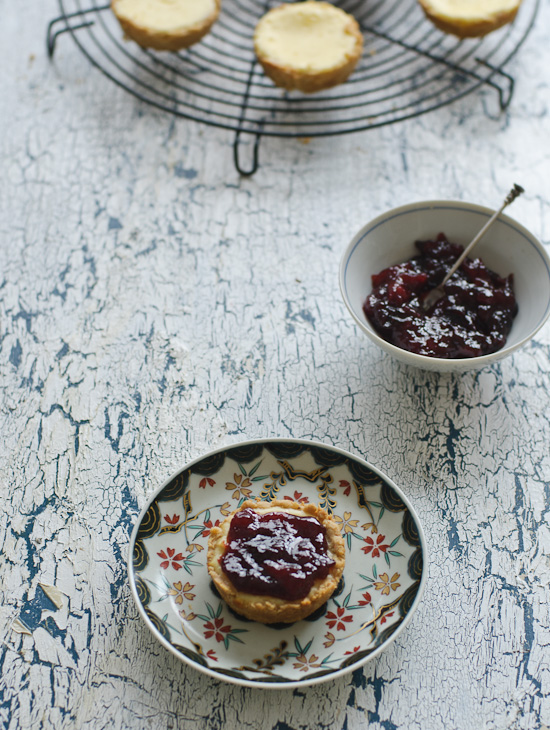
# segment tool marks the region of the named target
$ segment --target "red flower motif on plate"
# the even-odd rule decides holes
[[[204,477],[199,483],[199,487],[204,489],[207,485],[212,487],[216,484],[215,480],[209,477]]]
[[[224,634],[227,634],[231,632],[231,626],[223,624],[223,620],[220,616],[220,618],[215,618],[211,621],[207,621],[204,625],[205,630],[204,635],[206,639],[214,636],[217,642],[224,642]]]
[[[337,606],[336,613],[332,612],[328,612],[326,616],[328,628],[336,627],[336,630],[341,631],[346,630],[346,623],[353,622],[353,617],[350,615],[345,615],[345,608],[342,606]]]
[[[210,534],[212,527],[216,526],[216,527],[220,525],[220,520],[216,520],[214,524],[211,520],[208,520],[204,522],[204,527],[201,533],[201,537],[206,537]]]
[[[339,485],[340,487],[344,489],[344,494],[345,496],[349,496],[351,489],[351,485],[349,481],[345,480],[340,480]]]
[[[347,651],[343,654],[347,655],[351,655],[356,653],[360,650],[361,646],[357,646],[350,650]]]
[[[309,501],[307,496],[303,496],[301,492],[295,491],[294,492],[294,496],[292,497],[287,495],[282,498],[285,499],[296,502],[301,503],[308,503]]]
[[[368,544],[360,549],[366,554],[371,553],[372,557],[375,558],[379,557],[381,553],[385,553],[390,546],[384,543],[385,535],[379,534],[376,539],[376,543],[371,537],[366,537],[364,541]]]
[[[182,553],[176,553],[175,549],[171,548],[167,548],[166,553],[163,549],[156,554],[163,559],[160,565],[161,569],[166,569],[170,566],[176,570],[178,570],[182,567],[181,562],[185,559]]]
[[[359,606],[369,605],[372,601],[370,593],[366,592],[365,593],[361,595],[363,596],[363,600],[359,600],[358,603]]]

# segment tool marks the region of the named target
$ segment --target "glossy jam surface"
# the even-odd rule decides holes
[[[488,269],[480,259],[467,259],[444,286],[445,296],[425,313],[420,305],[424,296],[442,281],[446,273],[463,250],[462,246],[449,242],[443,233],[433,241],[417,241],[415,245],[420,253],[408,261],[388,268],[371,278],[373,287],[363,306],[365,315],[380,336],[396,346],[413,353],[442,358],[471,358],[495,352],[503,347],[518,309],[513,290],[513,275],[503,278]]]
[[[283,512],[271,512],[260,514],[249,508],[234,514],[228,533],[226,549],[221,559],[221,567],[235,587],[240,591],[257,595],[267,595],[291,601],[303,599],[309,592],[315,580],[326,577],[334,563],[328,554],[325,530],[318,520],[312,517],[299,516]]]

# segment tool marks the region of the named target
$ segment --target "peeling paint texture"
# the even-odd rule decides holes
[[[0,135],[0,581],[0,728],[234,730],[536,730],[550,727],[550,407],[550,326],[545,326],[521,352],[481,372],[458,376],[423,373],[392,361],[362,336],[345,309],[338,290],[338,260],[351,237],[367,220],[391,207],[422,199],[461,199],[497,205],[515,181],[527,188],[510,215],[550,244],[550,4],[543,1],[535,29],[507,68],[517,81],[511,109],[500,114],[495,89],[483,88],[450,106],[398,125],[331,139],[261,141],[259,170],[251,179],[239,179],[232,162],[233,133],[176,118],[137,101],[92,67],[67,33],[59,38],[52,62],[45,49],[46,24],[60,12],[56,1],[3,3]],[[344,678],[292,691],[247,689],[215,681],[180,662],[157,643],[139,617],[127,585],[125,562],[132,525],[149,495],[185,462],[221,445],[267,436],[312,438],[363,455],[404,489],[423,521],[431,557],[426,593],[414,620],[385,653]]]

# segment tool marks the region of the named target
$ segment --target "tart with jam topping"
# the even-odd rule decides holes
[[[246,618],[263,623],[290,623],[307,617],[327,601],[338,586],[345,564],[345,548],[338,524],[319,505],[303,504],[287,500],[275,500],[271,502],[247,500],[219,526],[212,529],[209,540],[207,562],[209,574],[222,597],[234,611]]]

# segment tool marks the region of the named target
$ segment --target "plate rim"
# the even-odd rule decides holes
[[[422,599],[428,578],[429,554],[422,524],[416,511],[405,493],[391,478],[364,458],[353,454],[346,449],[310,439],[286,437],[263,437],[231,443],[211,450],[187,462],[180,468],[169,475],[147,500],[136,519],[130,537],[127,558],[127,575],[131,593],[141,618],[154,637],[158,641],[173,655],[188,666],[219,681],[252,688],[273,689],[289,689],[315,685],[344,676],[364,666],[392,644],[411,621]],[[231,449],[274,442],[298,444],[330,450],[360,462],[388,483],[391,488],[395,490],[409,511],[415,522],[422,551],[422,572],[417,592],[408,613],[389,637],[368,655],[352,665],[338,669],[328,674],[308,679],[268,682],[243,679],[220,673],[191,661],[158,632],[148,617],[138,596],[135,570],[133,564],[133,555],[135,543],[140,526],[151,505],[168,484],[183,472],[204,459]]]

